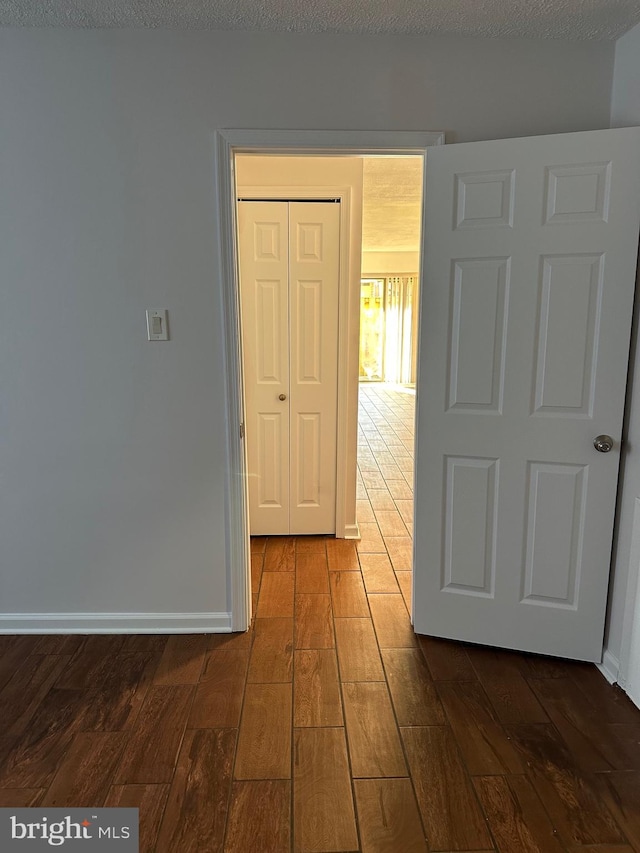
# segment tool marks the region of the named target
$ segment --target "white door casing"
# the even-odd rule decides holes
[[[324,533],[335,532],[339,254],[339,204],[296,202],[250,202],[238,203],[240,285],[243,331],[250,528],[253,535]]]
[[[422,307],[416,456],[414,626],[421,633],[584,660],[601,660],[636,264],[640,197],[640,129],[623,129],[447,146],[430,151],[427,159],[424,264],[425,296]],[[615,444],[610,453],[598,453],[592,443],[598,434],[611,434]]]
[[[250,554],[247,517],[248,513],[246,447],[244,439],[244,385],[241,352],[240,309],[237,248],[237,194],[235,182],[234,156],[238,153],[291,152],[349,154],[424,154],[428,147],[444,144],[444,133],[429,131],[340,131],[240,129],[217,129],[213,135],[212,142],[214,207],[217,215],[212,236],[216,265],[215,273],[221,293],[221,310],[225,365],[225,389],[224,400],[227,428],[225,439],[225,492],[228,510],[224,551],[224,558],[228,580],[233,631],[245,631],[249,625],[251,613]],[[342,367],[354,367],[348,378],[342,370],[338,386],[338,413],[357,412],[358,339],[357,328],[359,293],[343,286],[339,336],[339,360]],[[338,443],[338,462],[342,479],[355,463],[356,431],[354,427],[352,440],[348,429],[340,432]],[[355,206],[350,204],[348,191],[341,196],[349,212],[343,220],[352,234]],[[355,526],[344,524],[344,499],[340,488],[338,495],[340,536]],[[359,276],[349,274],[348,281],[359,280]]]

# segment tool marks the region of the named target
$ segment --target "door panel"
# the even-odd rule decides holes
[[[288,394],[289,387],[288,314],[288,211],[286,202],[272,203],[252,202],[238,204],[239,262],[241,273],[240,293],[243,328],[243,354],[246,406],[247,461],[249,476],[249,513],[251,534],[265,535],[286,532],[288,528],[289,496],[289,422],[288,403],[279,400],[279,394]]]
[[[257,509],[278,510],[286,508],[286,493],[288,468],[287,459],[283,455],[283,433],[288,431],[287,416],[282,413],[256,412],[253,421],[256,428],[257,450],[254,469],[257,475]]]
[[[290,533],[295,534],[335,532],[338,341],[339,229],[340,205],[331,203],[289,202],[291,355],[291,423],[296,425],[291,434],[291,478]]]
[[[610,561],[637,251],[640,191],[640,130],[623,129],[449,146],[428,153],[425,242],[426,300],[422,314],[416,457],[414,626],[421,633],[586,660],[600,660]],[[604,432],[616,440],[610,453],[597,453],[592,440]]]
[[[449,376],[448,408],[471,412],[501,412],[504,387],[507,306],[508,301],[510,258],[489,258],[455,262],[452,298],[453,302],[451,321],[452,329],[448,369]]]
[[[461,590],[477,595],[493,595],[495,579],[496,524],[497,518],[496,495],[498,460],[448,457],[446,461],[445,525],[444,588],[450,591]]]
[[[523,600],[530,602],[553,602],[556,606],[576,607],[578,571],[581,562],[581,549],[584,539],[584,529],[587,479],[586,466],[539,463],[529,463],[527,474],[527,516]]]
[[[297,413],[297,428],[296,432],[297,454],[297,478],[294,484],[296,506],[316,509],[321,507],[320,482],[321,441],[321,421],[319,413]]]
[[[590,416],[593,408],[596,344],[599,338],[599,322],[603,292],[604,274],[604,255],[587,255],[544,256],[541,260],[543,266],[539,293],[535,396],[534,410],[537,414],[552,413]]]

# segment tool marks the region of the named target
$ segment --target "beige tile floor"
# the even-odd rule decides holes
[[[410,611],[413,516],[413,480],[415,393],[412,389],[381,383],[361,383],[359,391],[357,500],[357,517],[362,537],[357,546],[364,582],[368,593],[401,592]]]

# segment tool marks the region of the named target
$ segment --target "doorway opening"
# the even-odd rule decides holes
[[[305,500],[299,493],[303,480],[311,497],[323,492],[320,474],[326,468],[338,469],[337,453],[329,459],[319,443],[327,438],[337,447],[336,435],[357,429],[346,409],[341,413],[342,421],[308,409],[301,417],[322,423],[322,435],[311,434],[319,455],[312,459],[312,449],[297,448],[295,376],[301,351],[314,354],[318,366],[332,364],[320,351],[340,323],[339,304],[324,324],[317,316],[317,335],[309,314],[306,331],[300,327],[301,309],[293,291],[306,287],[321,274],[312,265],[307,273],[299,264],[305,252],[312,261],[322,245],[323,261],[329,239],[337,244],[332,264],[344,292],[353,288],[353,273],[359,270],[359,376],[355,486],[355,521],[360,537],[356,547],[366,586],[379,590],[383,573],[385,591],[401,592],[410,610],[412,547],[415,392],[422,197],[423,156],[370,156],[330,157],[237,155],[235,163],[238,206],[238,248],[245,387],[246,436],[249,465],[249,529],[252,536],[253,588],[259,584],[262,569],[296,565],[297,550],[309,547],[300,537],[323,533],[332,537],[342,532],[336,514],[337,492],[331,496],[334,520],[329,522],[325,506],[321,526],[295,524]],[[313,229],[323,218],[312,206],[344,201],[344,195],[334,198],[340,184],[347,186],[354,217],[341,231],[318,232],[318,244],[300,245],[307,226]],[[376,330],[381,352],[377,374],[366,373]],[[327,390],[308,370],[303,385],[311,385],[316,399]],[[280,298],[272,290],[284,264],[287,283]],[[339,361],[328,370],[337,373],[328,388],[329,396],[337,397]],[[311,459],[307,475],[293,462],[295,456]],[[277,450],[279,424],[286,421],[283,452]],[[256,382],[256,362],[268,363],[262,382]],[[269,403],[260,411],[257,401],[266,387]],[[294,534],[297,541],[286,543],[280,537]],[[260,339],[265,350],[257,355],[255,344]],[[331,299],[340,302],[338,293],[331,290]],[[267,258],[264,269],[254,260]],[[329,344],[337,357],[337,340]],[[342,264],[337,261],[341,240]]]
[[[297,551],[308,551],[311,535],[341,536],[342,531],[337,512],[337,434],[357,431],[354,517],[360,537],[356,547],[367,587],[378,590],[384,574],[384,590],[402,594],[410,609],[412,545],[414,432],[423,166],[423,156],[366,156],[334,157],[237,155],[235,161],[237,200],[240,310],[243,338],[246,437],[249,471],[249,529],[251,534],[253,587],[257,592],[262,572],[297,567]],[[341,294],[359,287],[358,409],[337,414],[338,378],[346,369],[337,357]],[[316,542],[316,570],[322,573],[323,542]],[[341,205],[345,200],[345,187],[353,216],[347,224]]]
[[[223,130],[215,133],[215,166],[218,227],[215,235],[221,278],[227,284],[223,289],[223,301],[226,366],[227,435],[226,474],[228,501],[228,539],[226,545],[226,560],[230,580],[231,630],[242,631],[248,627],[251,610],[250,555],[247,484],[250,474],[247,468],[244,440],[245,418],[242,368],[236,233],[237,190],[235,176],[235,161],[238,154],[327,158],[360,158],[364,155],[418,156],[424,158],[430,146],[444,144],[444,134],[437,132],[303,131]],[[358,375],[358,306],[360,294],[360,269],[355,279],[350,266],[349,273],[350,286],[341,296],[339,327],[339,361],[341,369],[338,385],[338,457],[342,451],[346,464],[337,464],[344,476],[343,489],[337,491],[336,506],[342,513],[342,531],[336,531],[338,536],[357,538],[356,510]],[[348,205],[351,222],[353,206]],[[343,195],[349,201],[349,192]],[[352,513],[351,523],[347,513]]]
[[[361,538],[358,548],[360,565],[367,590],[388,593],[402,592],[407,608],[411,613],[415,400],[420,282],[421,217],[423,200],[423,157],[365,157],[363,161],[363,225],[360,317],[357,506],[357,515]]]
[[[240,314],[243,327],[244,403],[248,463],[249,527],[252,535],[282,535],[329,534],[345,537],[355,536],[355,456],[357,421],[357,389],[352,380],[355,354],[349,340],[351,317],[357,320],[352,283],[360,280],[362,165],[358,158],[288,155],[238,154],[235,163],[237,202]]]
[[[351,531],[340,516],[338,497],[348,485],[326,475],[341,468],[336,433],[355,435],[356,409],[337,411],[338,384],[349,368],[338,356],[338,326],[344,327],[345,302],[340,296],[359,287],[359,381],[384,383],[384,389],[369,389],[369,406],[375,420],[394,394],[404,420],[397,433],[388,423],[370,444],[359,443],[368,457],[360,461],[381,474],[374,457],[379,453],[389,481],[400,478],[394,489],[399,500],[410,500],[404,488],[412,478],[414,401],[416,372],[423,166],[423,156],[369,156],[333,157],[237,155],[235,164],[237,201],[241,317],[242,321],[247,449],[249,460],[249,522],[251,535],[306,535],[322,533],[357,539],[356,524],[373,522],[361,504],[362,518],[354,517],[356,496],[351,488]],[[378,498],[375,509],[388,513],[397,511],[385,485],[387,501]],[[411,526],[411,506],[405,503],[402,514]],[[411,533],[398,522],[393,533]],[[351,217],[341,208],[346,199],[351,206]],[[361,418],[372,420],[360,404]]]

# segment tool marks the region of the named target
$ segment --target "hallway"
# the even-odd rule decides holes
[[[360,383],[359,408],[357,496],[357,516],[362,539],[357,545],[362,573],[367,593],[402,593],[409,613],[411,606],[412,532],[413,528],[413,475],[415,394],[412,389],[380,383]]]

